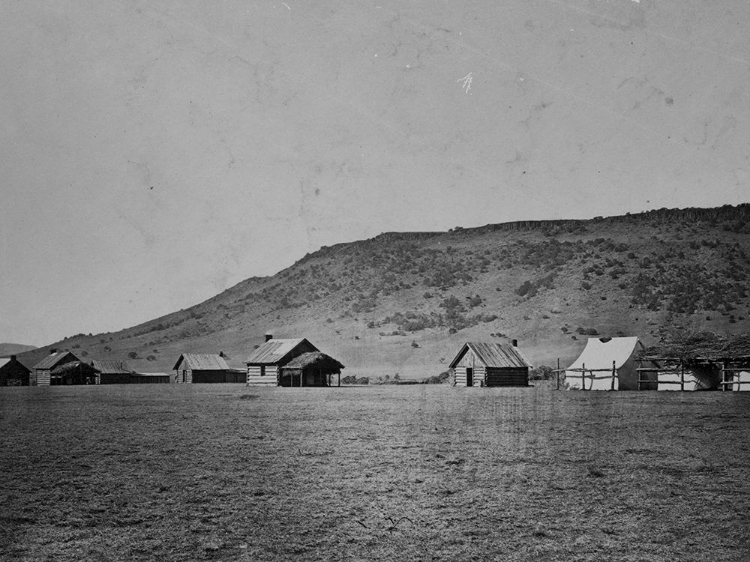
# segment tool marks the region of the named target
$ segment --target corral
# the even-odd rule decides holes
[[[750,395],[739,393],[567,393],[538,388],[451,388],[446,385],[376,386],[369,388],[258,388],[241,385],[165,385],[0,388],[0,506],[0,558],[4,560],[322,560],[673,561],[736,561],[750,559],[746,517],[750,509],[750,482],[746,477],[750,446]]]

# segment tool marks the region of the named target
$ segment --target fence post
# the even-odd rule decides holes
[[[560,360],[561,359],[557,358],[557,362],[556,381],[556,390],[560,390]]]
[[[611,390],[615,390],[616,369],[616,362],[614,361],[613,360],[612,371]]]
[[[586,390],[585,387],[585,371],[586,373],[585,363],[583,363],[582,366],[581,376],[582,380],[582,390]]]
[[[684,382],[685,384],[684,375],[684,365],[682,359],[680,361],[680,373],[681,377],[680,381],[681,385],[681,391],[684,391]]]

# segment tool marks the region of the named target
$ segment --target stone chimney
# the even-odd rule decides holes
[[[266,333],[265,336],[265,342],[267,342],[273,339],[273,334],[269,333]]]
[[[15,355],[11,355],[10,357],[10,361],[12,362],[16,362],[17,360],[17,356]]]
[[[513,339],[511,342],[511,343],[513,347],[517,347],[518,343],[518,341],[517,339]]]

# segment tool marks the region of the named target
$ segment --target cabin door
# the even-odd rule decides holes
[[[473,385],[473,368],[467,367],[466,370],[466,381],[467,387],[472,387]]]

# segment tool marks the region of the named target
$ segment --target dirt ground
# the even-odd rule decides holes
[[[0,389],[0,559],[5,560],[339,560],[750,561],[750,393],[560,392],[544,389],[466,389],[432,386],[253,389],[240,385],[136,385]]]

